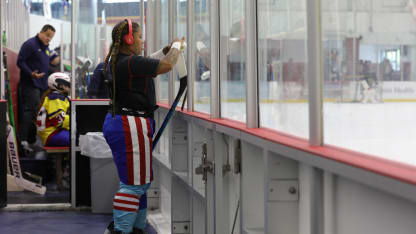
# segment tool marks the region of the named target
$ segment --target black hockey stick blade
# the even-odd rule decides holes
[[[183,111],[186,100],[188,95],[186,91],[185,94],[185,95],[182,102],[181,111]]]
[[[179,90],[170,109],[169,110],[164,120],[155,137],[153,141],[152,148],[152,150],[154,150],[163,132],[172,116],[187,86],[187,76],[180,78],[180,85]]]

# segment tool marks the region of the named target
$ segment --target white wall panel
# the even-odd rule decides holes
[[[379,190],[363,185],[345,178],[338,178],[336,182],[336,205],[335,209],[337,234],[366,234],[370,233],[385,234],[414,234],[416,229],[416,204],[403,200],[391,195],[384,193]]]

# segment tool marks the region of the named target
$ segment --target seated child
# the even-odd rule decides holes
[[[69,146],[70,142],[69,141],[70,107],[70,101],[69,97],[70,89],[70,79],[69,74],[57,72],[52,74],[48,78],[48,84],[49,88],[43,95],[40,104],[38,108],[36,121],[37,131],[41,139],[44,146]]]

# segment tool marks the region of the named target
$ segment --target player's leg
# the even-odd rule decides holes
[[[133,230],[134,230],[134,233],[139,233],[144,231],[146,227],[147,219],[146,214],[147,216],[147,194],[143,194],[140,198],[139,204],[140,203],[138,212],[137,213],[136,219]]]
[[[118,191],[115,195],[113,202],[113,207],[114,231],[120,231],[124,234],[125,233],[131,233],[136,223],[136,219],[139,212],[139,206],[141,197],[145,194],[147,190],[150,186],[150,184],[142,185],[127,185],[121,182],[120,183],[120,187]],[[146,222],[146,218],[144,216],[144,222]]]

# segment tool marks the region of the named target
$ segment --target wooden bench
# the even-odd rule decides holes
[[[63,187],[62,184],[63,173],[62,166],[62,161],[65,155],[68,155],[69,151],[69,147],[54,147],[44,146],[44,150],[50,155],[54,154],[55,157],[56,155],[56,170],[57,188],[59,189]]]

